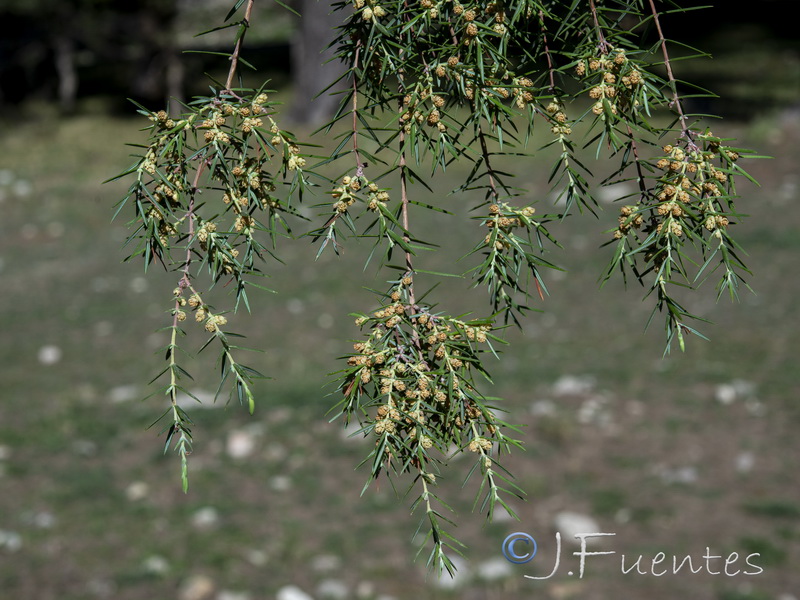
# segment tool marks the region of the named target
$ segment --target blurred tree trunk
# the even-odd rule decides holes
[[[332,115],[338,106],[341,96],[329,93],[342,88],[338,85],[319,96],[320,92],[338,78],[343,72],[343,65],[339,61],[327,62],[335,55],[329,46],[336,36],[335,28],[339,23],[338,18],[330,15],[331,9],[330,0],[298,0],[297,9],[301,16],[297,30],[292,39],[291,53],[294,93],[290,117],[297,122],[309,124],[319,124]]]
[[[67,31],[56,34],[51,42],[55,57],[55,67],[57,75],[57,95],[61,111],[65,113],[71,113],[75,108],[78,86],[78,77],[75,65],[75,41],[68,33],[72,30],[67,27]]]

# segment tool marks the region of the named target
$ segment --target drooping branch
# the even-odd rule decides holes
[[[242,30],[239,35],[232,54],[230,58],[231,63],[224,90],[230,92],[233,84],[233,80],[238,69],[239,59],[246,32],[249,27],[253,5],[255,0],[248,0],[243,19],[241,23]]]

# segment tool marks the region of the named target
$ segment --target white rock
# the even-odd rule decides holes
[[[500,557],[496,557],[478,565],[477,570],[478,577],[487,581],[493,581],[503,579],[512,575],[513,569],[510,562]]]
[[[329,554],[315,556],[311,561],[311,569],[317,572],[330,572],[335,571],[341,568],[341,560],[339,556]]]
[[[144,499],[149,493],[149,487],[147,483],[142,481],[135,481],[128,485],[125,491],[126,498],[130,501],[135,502]]]
[[[179,392],[177,399],[178,405],[185,410],[210,409],[214,409],[224,407],[224,401],[216,404],[214,393],[203,389],[189,389],[191,396],[185,393]]]
[[[255,451],[256,443],[254,436],[250,432],[243,430],[234,430],[228,434],[226,445],[226,452],[231,458],[238,459],[243,459],[252,455]]]
[[[209,600],[211,599],[216,587],[213,580],[209,577],[205,575],[192,575],[183,582],[178,593],[178,600]]]
[[[47,345],[39,349],[38,354],[38,359],[41,364],[48,365],[52,365],[58,363],[62,357],[62,350],[58,347],[54,345]]]
[[[26,180],[18,180],[13,183],[12,187],[12,191],[17,197],[23,198],[28,196],[33,192],[33,188],[30,182]]]
[[[362,581],[357,584],[356,589],[356,596],[360,599],[365,600],[373,598],[375,595],[375,586],[373,582],[369,581]]]
[[[0,445],[0,460],[7,460],[10,458],[11,454],[11,450],[9,446],[5,445]]]
[[[276,600],[314,600],[313,597],[308,594],[298,587],[293,585],[288,585],[279,589],[276,595]]]
[[[319,328],[324,329],[330,329],[334,323],[334,319],[332,315],[328,313],[323,313],[318,316],[317,320],[317,324]]]
[[[663,482],[669,484],[688,484],[695,483],[699,478],[697,469],[693,466],[686,466],[671,468],[662,466],[657,469]]]
[[[626,202],[625,198],[629,197],[632,193],[636,191],[633,186],[626,182],[621,182],[619,183],[603,186],[598,189],[597,188],[596,197],[600,203],[611,204],[619,201],[622,203]]]
[[[114,327],[113,323],[110,321],[100,321],[95,323],[93,327],[94,335],[98,337],[107,337],[113,333]]]
[[[586,375],[582,376],[564,375],[555,382],[552,387],[553,392],[556,396],[579,395],[590,392],[594,387],[596,381],[594,377]]]
[[[169,562],[163,556],[157,555],[152,555],[143,560],[142,567],[146,572],[161,575],[169,571],[170,567]]]
[[[251,600],[251,595],[246,592],[237,592],[226,590],[222,590],[216,595],[216,600]]]
[[[715,389],[715,399],[720,403],[724,405],[728,405],[732,403],[736,400],[736,390],[734,386],[730,384],[718,384]]]
[[[193,526],[198,529],[210,529],[217,525],[219,521],[219,514],[216,508],[208,506],[199,509],[195,511],[191,518]]]
[[[596,533],[603,532],[596,520],[587,515],[575,512],[563,511],[556,515],[554,521],[554,526],[557,531],[561,533],[562,539],[566,542],[570,542],[580,546],[580,540],[574,537],[576,534],[585,533]],[[591,543],[595,538],[587,538],[587,543]]]
[[[294,315],[300,315],[304,310],[304,303],[301,299],[297,298],[292,298],[287,301],[287,311]]]
[[[555,414],[556,410],[556,405],[552,400],[546,399],[542,399],[533,402],[530,407],[530,413],[535,416],[549,416]]]
[[[323,579],[317,587],[317,593],[318,597],[333,600],[343,600],[350,597],[350,592],[348,586],[343,582],[337,579]]]
[[[266,564],[268,560],[268,556],[266,552],[262,550],[258,549],[251,549],[245,552],[245,558],[254,566],[258,567],[262,567]]]
[[[430,575],[435,586],[441,589],[456,589],[462,587],[467,584],[471,577],[470,571],[468,567],[468,563],[462,558],[458,556],[450,556],[455,570],[452,576],[445,570],[440,574]]]
[[[755,453],[748,451],[743,451],[736,456],[735,465],[737,472],[744,474],[745,473],[749,473],[753,468],[755,464]]]
[[[130,281],[129,286],[130,290],[135,293],[143,293],[147,291],[149,287],[149,284],[146,278],[139,276],[140,277],[135,277]]]
[[[36,513],[33,517],[32,521],[33,525],[39,528],[46,529],[52,528],[56,522],[56,518],[54,514],[50,512],[46,511],[42,511]]]
[[[8,530],[0,530],[0,548],[12,552],[17,552],[22,546],[22,537],[16,532]]]
[[[715,389],[715,399],[722,404],[727,405],[732,404],[735,400],[752,398],[756,392],[756,386],[753,382],[737,379],[730,382],[717,385]]]
[[[77,454],[83,456],[94,456],[97,452],[97,444],[90,440],[80,439],[76,439],[71,444],[72,450]]]
[[[139,386],[134,384],[127,384],[114,387],[108,392],[108,400],[112,403],[117,404],[139,399],[141,398],[141,394]]]
[[[292,483],[290,477],[285,475],[277,475],[269,479],[269,484],[271,489],[278,492],[285,492],[291,489]]]

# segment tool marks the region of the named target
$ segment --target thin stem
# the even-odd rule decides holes
[[[683,110],[681,101],[677,89],[677,84],[672,71],[671,64],[664,35],[660,24],[658,12],[655,6],[654,0],[649,0],[649,3],[658,35],[666,69],[670,88],[673,94],[673,100],[671,105],[674,106],[681,122],[682,136],[686,137],[690,146],[696,148],[688,123],[688,119]]]
[[[609,45],[600,26],[597,12],[594,0],[589,0],[589,3],[598,40],[598,50],[604,55],[608,54],[609,49]]]
[[[358,102],[358,79],[356,75],[356,70],[358,65],[361,47],[360,39],[357,44],[352,69],[353,76],[352,79],[353,90],[352,95],[352,122],[353,144],[353,150],[356,158],[357,170],[363,169],[358,146],[358,124],[357,120]]]
[[[491,165],[487,145],[485,139],[485,135],[481,126],[478,127],[478,135],[481,147],[481,151],[484,162],[487,168],[487,172],[489,177],[490,189],[491,189],[490,196],[492,202],[496,202],[499,197],[494,176],[494,171]]]
[[[552,92],[555,88],[554,70],[552,58],[550,53],[544,20],[544,13],[540,8],[539,12],[539,16],[542,32],[544,47],[544,52],[547,60],[550,84],[548,89]]]
[[[238,67],[239,58],[245,35],[247,28],[249,28],[252,8],[255,0],[248,0],[241,26],[244,28],[235,45],[234,50],[230,58],[231,64],[225,86],[226,91],[230,91],[232,87],[234,78]]]
[[[405,132],[401,127],[399,141],[401,149],[399,162],[400,170],[401,204],[401,219],[404,231],[403,238],[406,244],[410,244],[409,227],[409,202],[407,190],[406,156],[405,151]],[[405,262],[409,277],[412,277],[411,285],[407,286],[409,298],[409,305],[416,306],[413,282],[413,263],[411,251],[405,250]]]

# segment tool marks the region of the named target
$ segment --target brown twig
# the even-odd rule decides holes
[[[544,22],[544,13],[540,8],[539,14],[544,46],[544,52],[547,60],[550,84],[549,89],[552,92],[555,88],[554,70],[552,58],[549,49],[548,41],[546,33],[546,28]]]
[[[662,31],[657,10],[655,6],[654,0],[649,0],[654,22],[659,38],[670,88],[673,94],[673,100],[670,104],[674,106],[681,123],[682,136],[686,138],[690,147],[697,148],[688,125],[688,119],[683,110],[681,101],[677,89],[677,84],[672,71],[671,64],[666,44],[666,40]]]
[[[357,121],[358,99],[358,80],[356,74],[361,48],[361,40],[358,40],[356,48],[352,70],[353,75],[352,80],[353,91],[352,100],[352,122],[353,144],[353,150],[355,154],[357,169],[361,170],[362,166],[358,145],[358,125]]]
[[[230,58],[231,64],[225,86],[225,91],[230,91],[232,87],[235,75],[238,68],[239,58],[246,31],[249,26],[251,17],[251,13],[255,0],[248,0],[243,19],[241,25],[244,29],[238,39],[234,48],[234,50]]]
[[[608,54],[609,49],[609,45],[600,26],[597,12],[594,0],[589,0],[589,3],[598,40],[598,50],[604,55]]]

